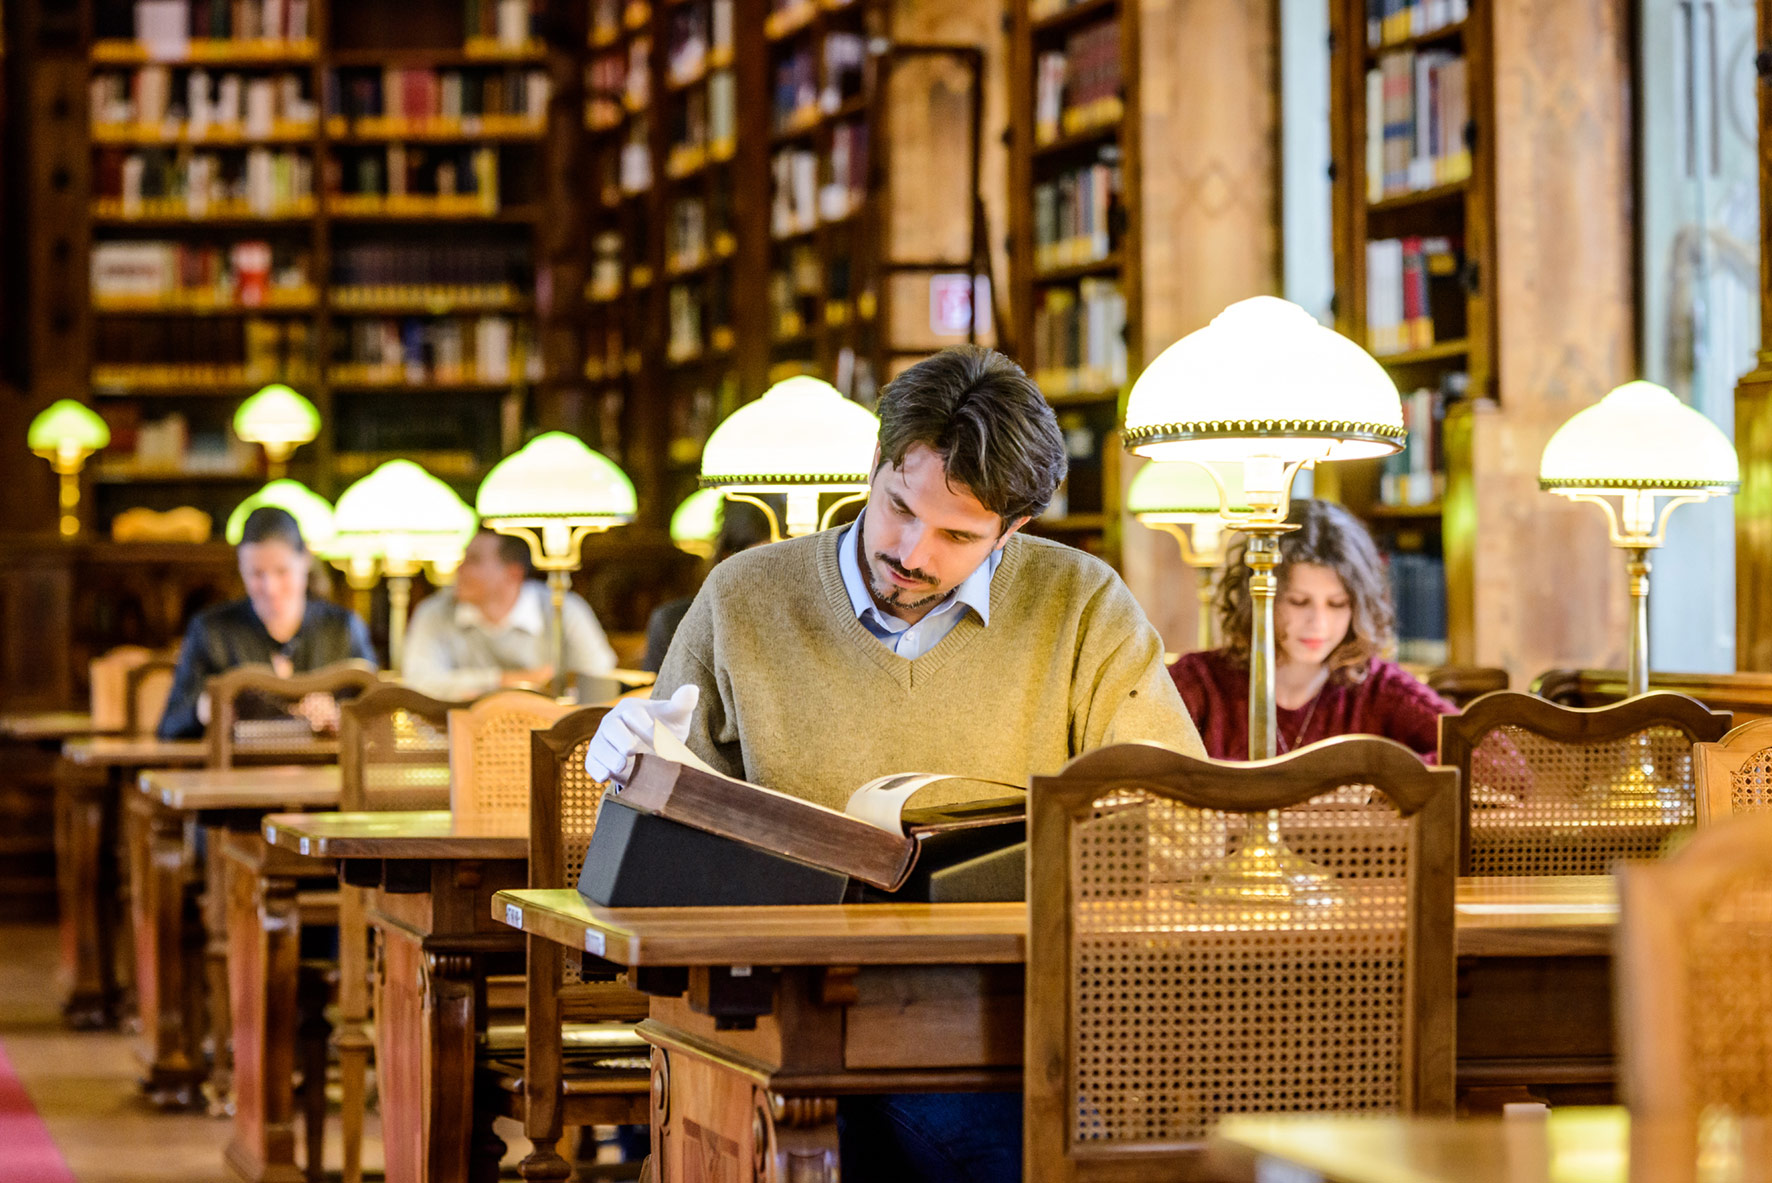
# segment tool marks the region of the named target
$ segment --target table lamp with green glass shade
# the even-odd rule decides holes
[[[1213,647],[1212,595],[1215,571],[1225,563],[1227,531],[1220,510],[1220,487],[1226,491],[1233,513],[1249,512],[1243,492],[1241,465],[1215,462],[1211,472],[1203,465],[1185,461],[1152,461],[1140,468],[1127,491],[1126,510],[1146,527],[1169,534],[1178,543],[1183,561],[1197,572],[1197,649],[1206,650]]]
[[[1291,487],[1298,471],[1322,461],[1377,457],[1400,451],[1405,438],[1399,393],[1383,367],[1356,343],[1321,324],[1300,306],[1264,295],[1230,305],[1209,324],[1171,345],[1143,371],[1128,395],[1123,436],[1128,449],[1155,460],[1231,464],[1242,469],[1243,508],[1216,469],[1210,468],[1225,525],[1245,533],[1252,618],[1250,644],[1249,756],[1253,761],[1277,755],[1274,612],[1280,535],[1294,528],[1287,524]],[[1329,881],[1322,871],[1284,847],[1277,813],[1270,813],[1262,830],[1253,822],[1240,847],[1214,875],[1214,880],[1243,896],[1286,900],[1323,894]]]
[[[389,594],[389,655],[392,668],[400,668],[412,579],[429,563],[459,564],[461,552],[472,532],[473,514],[449,486],[412,461],[402,459],[385,462],[341,493],[334,515],[333,553],[360,561],[373,554],[387,582]]]
[[[801,374],[773,385],[762,397],[730,414],[711,434],[703,450],[700,484],[705,489],[720,489],[733,499],[748,501],[763,510],[771,526],[771,541],[810,534],[828,525],[838,507],[865,498],[879,430],[878,417],[824,381]],[[780,521],[772,507],[757,495],[782,492],[786,497],[786,522]],[[819,516],[819,497],[828,491],[847,494]]]
[[[553,606],[556,686],[563,691],[567,681],[564,606],[572,572],[580,566],[583,538],[632,521],[638,507],[633,483],[615,463],[567,433],[555,431],[541,434],[491,469],[479,488],[475,506],[484,524],[498,532],[526,540],[536,569],[546,572]]]
[[[720,526],[721,505],[726,496],[718,489],[698,489],[682,501],[671,516],[669,530],[673,543],[680,549],[704,559],[713,555]]]
[[[270,482],[240,502],[229,516],[225,529],[225,538],[230,545],[238,545],[243,535],[245,521],[255,509],[268,506],[284,509],[294,517],[310,553],[323,557],[330,553],[334,537],[334,509],[326,499],[299,482],[288,478],[279,478]]]
[[[273,478],[285,476],[289,458],[298,447],[315,439],[320,429],[320,416],[313,403],[288,386],[279,382],[264,387],[245,400],[236,411],[233,424],[236,435],[245,442],[258,444],[265,449],[269,473]]]
[[[1651,550],[1664,544],[1668,518],[1675,507],[1735,492],[1739,485],[1739,459],[1727,436],[1703,414],[1678,400],[1667,388],[1645,381],[1634,381],[1618,387],[1565,422],[1548,441],[1541,458],[1540,487],[1575,501],[1599,505],[1607,516],[1611,544],[1625,552],[1631,601],[1631,626],[1626,685],[1631,696],[1647,693],[1649,672],[1648,599]]]
[[[65,537],[76,537],[80,530],[78,508],[80,496],[79,474],[88,456],[110,443],[110,431],[103,419],[83,403],[65,398],[56,401],[34,418],[28,427],[27,443],[33,453],[49,461],[59,480],[59,533]]]

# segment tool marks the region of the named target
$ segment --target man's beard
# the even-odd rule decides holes
[[[868,581],[870,594],[879,606],[896,608],[904,610],[915,610],[939,600],[943,593],[938,590],[914,599],[904,599],[912,590],[899,587],[888,582],[881,586],[871,577]],[[878,553],[875,557],[876,561],[909,579],[931,584],[935,583],[922,572],[908,570],[885,553]]]

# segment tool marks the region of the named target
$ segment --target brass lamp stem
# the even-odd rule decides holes
[[[555,662],[554,683],[556,697],[565,697],[568,685],[568,672],[566,666],[566,639],[564,619],[564,605],[571,581],[570,570],[557,569],[548,571],[548,585],[552,602]]]
[[[389,652],[390,664],[396,672],[402,668],[404,641],[410,602],[411,576],[390,574],[387,579],[389,602]]]
[[[1214,634],[1212,609],[1214,568],[1201,566],[1196,568],[1197,584],[1196,642],[1198,650],[1205,651],[1213,648]]]
[[[80,526],[78,507],[80,496],[79,474],[80,464],[66,465],[57,462],[54,466],[59,478],[59,506],[60,510],[59,531],[63,537],[72,538],[79,534]]]
[[[1275,572],[1279,557],[1278,532],[1258,522],[1243,527],[1249,536],[1244,557],[1250,569],[1249,588],[1251,604],[1249,728],[1249,760],[1271,758],[1277,755],[1277,718],[1276,714],[1274,610],[1278,581]]]
[[[1649,676],[1649,642],[1648,601],[1651,564],[1648,548],[1632,547],[1626,549],[1626,566],[1629,585],[1631,626],[1627,671],[1627,693],[1633,697],[1647,693]]]

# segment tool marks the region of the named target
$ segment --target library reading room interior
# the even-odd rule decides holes
[[[0,1143],[0,1183],[1180,1183],[1772,1183],[1772,46],[1771,0],[0,0]]]

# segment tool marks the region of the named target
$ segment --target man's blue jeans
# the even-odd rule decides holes
[[[1022,1095],[1018,1092],[997,1093],[916,1094],[846,1097],[839,1101],[840,1150],[844,1183],[1020,1183],[1022,1159]]]

